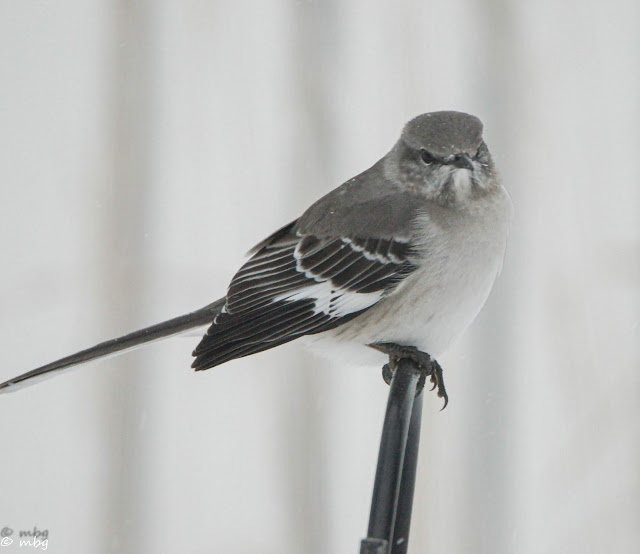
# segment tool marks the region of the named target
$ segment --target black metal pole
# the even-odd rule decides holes
[[[372,500],[367,538],[362,540],[360,554],[398,554],[406,552],[415,479],[422,402],[421,395],[416,397],[420,372],[414,361],[402,358],[399,362],[391,383],[380,447]]]
[[[405,452],[400,489],[393,533],[393,542],[391,546],[391,554],[406,554],[408,550],[408,543],[416,478],[422,414],[423,395],[422,390],[415,399],[411,416]]]

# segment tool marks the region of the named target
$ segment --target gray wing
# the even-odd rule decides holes
[[[195,359],[193,366],[197,370],[210,368],[230,360],[256,353],[290,341],[301,336],[329,330],[350,320],[362,313],[393,291],[401,281],[416,268],[410,260],[412,249],[410,243],[388,239],[345,237],[334,239],[291,233],[277,239],[260,249],[235,275],[228,290],[225,305],[194,352]]]
[[[194,351],[195,359],[191,367],[202,370],[288,342],[304,335],[314,334],[334,328],[356,317],[390,294],[415,269],[414,246],[411,241],[411,225],[415,212],[416,200],[401,193],[393,186],[378,180],[379,168],[375,166],[367,172],[346,183],[314,204],[300,219],[280,229],[252,250],[253,255],[234,276],[227,292],[225,306]]]

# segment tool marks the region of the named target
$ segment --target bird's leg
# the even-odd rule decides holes
[[[444,404],[443,409],[448,405],[448,397],[444,383],[443,376],[443,371],[439,363],[427,353],[423,352],[412,346],[407,346],[384,342],[368,344],[369,346],[389,356],[389,363],[383,366],[383,377],[386,383],[390,384],[400,359],[405,358],[410,359],[418,365],[420,372],[420,378],[418,383],[417,394],[421,393],[428,375],[433,386],[431,390],[437,389],[437,393],[439,397],[444,399]]]

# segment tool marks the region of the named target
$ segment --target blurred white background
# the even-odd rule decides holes
[[[454,109],[477,114],[516,208],[504,271],[479,319],[442,361],[451,402],[445,412],[434,393],[426,397],[410,551],[430,553],[632,553],[640,551],[640,181],[640,4],[635,0],[539,2],[458,0],[374,3],[364,0],[240,2],[196,0],[0,0],[0,292],[1,380],[107,338],[198,308],[222,295],[244,252],[274,229],[298,216],[309,203],[369,166],[390,149],[407,119],[426,111]],[[0,399],[0,528],[49,530],[48,552],[75,553],[355,553],[365,532],[387,389],[377,368],[342,368],[314,357],[294,344],[195,375],[189,368],[196,338],[180,338],[95,364]],[[24,551],[13,545],[0,553]]]

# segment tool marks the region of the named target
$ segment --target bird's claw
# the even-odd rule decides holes
[[[391,385],[391,380],[396,371],[400,358],[406,358],[410,359],[416,363],[420,371],[420,376],[416,392],[416,396],[422,392],[428,375],[433,386],[431,390],[437,390],[437,396],[444,399],[444,404],[441,411],[448,405],[448,395],[444,384],[443,375],[443,371],[439,363],[428,354],[419,350],[415,347],[399,345],[392,343],[374,343],[369,346],[386,354],[389,356],[389,363],[383,366],[383,378],[387,384]]]
[[[432,359],[430,379],[433,384],[432,390],[437,389],[437,396],[444,399],[444,404],[441,411],[448,405],[448,395],[444,383],[442,366],[434,359]]]

